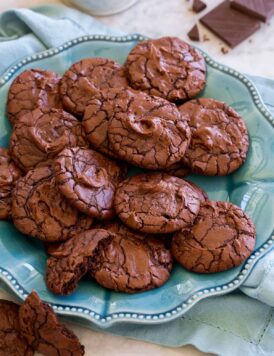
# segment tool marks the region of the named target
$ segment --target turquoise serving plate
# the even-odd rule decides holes
[[[153,323],[167,322],[180,316],[204,298],[228,293],[237,288],[243,283],[260,257],[270,249],[274,242],[273,232],[274,226],[274,168],[273,164],[274,148],[274,119],[264,105],[254,85],[243,75],[230,68],[219,64],[205,55],[208,70],[206,87],[202,95],[224,101],[238,111],[243,117],[248,128],[250,140],[250,148],[246,162],[243,167],[228,177],[212,177],[192,176],[188,178],[205,189],[210,199],[229,201],[243,208],[256,224],[257,232],[257,241],[255,250],[243,265],[222,273],[206,275],[191,273],[176,265],[168,282],[160,288],[150,291],[133,295],[111,292],[101,287],[88,278],[83,280],[76,291],[70,296],[55,296],[47,290],[44,279],[46,256],[41,244],[19,233],[10,222],[0,221],[0,278],[23,300],[33,288],[37,291],[43,300],[51,304],[57,312],[63,315],[76,317],[96,324],[101,327],[106,327],[116,322]],[[6,101],[8,89],[13,79],[24,70],[37,67],[55,71],[61,74],[73,63],[83,58],[97,56],[112,58],[123,64],[128,53],[143,37],[139,35],[116,37],[95,35],[82,37],[66,43],[59,47],[26,58],[11,67],[0,80],[0,145],[8,146],[10,132],[11,128],[6,116]]]

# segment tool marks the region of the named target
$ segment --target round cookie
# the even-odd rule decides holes
[[[85,274],[89,272],[93,259],[97,252],[98,243],[102,240],[106,240],[106,242],[110,242],[113,237],[111,232],[101,229],[93,229],[82,232],[69,240],[61,244],[50,251],[51,255],[47,260],[46,277],[46,283],[48,288],[55,294],[67,295],[72,293],[77,287],[79,281]]]
[[[17,181],[22,174],[19,168],[15,165],[10,156],[9,149],[0,147],[0,219],[9,219],[11,216],[11,197],[12,191]]]
[[[113,115],[115,109],[114,104],[118,107],[123,105],[123,97],[125,95],[121,89],[105,89],[95,93],[91,100],[87,104],[84,115],[82,123],[86,132],[86,136],[93,148],[111,157],[117,158],[117,156],[114,152],[110,144],[107,131],[109,122]],[[130,92],[130,89],[125,90]]]
[[[0,355],[3,356],[30,356],[34,355],[34,351],[32,349],[28,344],[27,340],[22,337],[19,322],[19,306],[11,301],[3,300],[0,299]]]
[[[77,147],[73,148],[65,148],[56,158],[54,164],[55,176],[59,190],[67,198],[69,202],[78,209],[87,214],[98,219],[103,220],[112,218],[115,214],[114,207],[114,197],[116,186],[120,181],[121,175],[121,169],[117,164],[100,154],[90,149],[84,149]]]
[[[159,234],[174,232],[187,226],[193,222],[200,208],[200,197],[196,190],[187,182],[182,179],[161,173],[145,173],[131,177],[120,183],[116,191],[114,204],[116,212],[120,219],[128,226],[132,228],[143,232]]]
[[[194,97],[202,91],[206,82],[206,66],[204,58],[201,53],[193,47],[178,38],[172,37],[163,37],[158,39],[146,40],[139,43],[129,52],[125,66],[128,79],[131,86],[136,89],[144,91],[152,95],[159,96],[173,102],[180,100],[185,100]]]
[[[100,241],[92,259],[90,270],[91,274],[99,284],[106,288],[120,292],[133,293],[149,290],[161,286],[169,279],[172,268],[172,257],[169,251],[165,248],[164,244],[155,237],[150,237],[144,236],[139,233],[132,232],[122,225],[117,223],[106,225],[106,229],[114,234],[110,241],[104,240]]]
[[[49,164],[58,153],[66,147],[82,146],[86,146],[87,142],[85,138],[85,133],[80,122],[70,114],[60,109],[42,109],[38,108],[20,118],[16,123],[13,128],[10,139],[10,149],[12,157],[19,167],[25,171],[32,169],[38,166],[44,166]]]
[[[227,202],[206,201],[202,203],[199,213],[191,227],[187,227],[176,233],[173,238],[172,243],[172,254],[183,267],[191,271],[199,273],[211,273],[220,272],[238,266],[248,258],[255,246],[256,234],[255,227],[253,223],[243,211],[239,207]]]
[[[27,173],[24,177],[19,179],[13,192],[12,207],[12,218],[17,229],[21,232],[44,241],[53,242],[63,241],[69,239],[73,234],[78,233],[87,229],[92,225],[92,218],[82,215],[79,211],[71,206],[64,198],[57,188],[52,168],[48,166],[33,169]]]
[[[65,73],[61,81],[61,85],[60,90],[64,107],[67,110],[80,117],[84,114],[85,108],[88,102],[98,90],[109,88],[126,88],[128,85],[124,70],[122,66],[111,59],[103,58],[87,58],[73,64]]]
[[[57,73],[40,69],[31,69],[23,72],[18,76],[15,79],[12,83],[9,89],[7,106],[8,116],[11,123],[14,125],[21,116],[39,107],[43,109],[48,107],[55,108],[61,108],[62,106],[59,94],[59,86],[61,77]]]
[[[116,98],[113,104],[114,108],[113,116],[108,125],[108,137],[111,145],[115,153],[121,158],[134,165],[148,169],[157,170],[166,168],[181,160],[185,153],[190,141],[190,131],[187,122],[183,120],[177,107],[173,104],[159,97],[152,97],[145,93],[141,92],[134,92],[131,90],[123,90]]]
[[[20,329],[22,334],[33,348],[41,354],[51,356],[63,356],[67,355],[80,356],[84,355],[85,351],[84,346],[81,345],[76,335],[64,325],[60,323],[53,309],[47,304],[42,301],[34,290],[26,299],[23,305],[20,307],[19,314]]]
[[[190,101],[179,107],[180,111],[184,119],[188,121],[191,131],[191,141],[183,159],[184,163],[189,166],[193,173],[202,174],[212,176],[222,176],[230,174],[241,166],[245,161],[249,146],[248,132],[244,122],[237,112],[222,102],[213,99],[202,98]]]

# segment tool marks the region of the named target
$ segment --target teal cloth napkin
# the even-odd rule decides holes
[[[150,326],[127,324],[118,324],[103,331],[150,342],[175,347],[191,343],[201,350],[225,356],[235,356],[274,355],[274,249],[257,263],[253,271],[241,289],[229,295],[207,299],[199,303],[191,310],[183,316],[171,322],[158,325]],[[121,34],[120,32],[106,27],[91,17],[80,12],[64,6],[41,6],[31,10],[27,9],[11,10],[0,15],[0,74],[4,72],[9,66],[26,56],[42,50],[60,45],[64,42],[86,34]],[[252,77],[251,79],[255,82],[267,107],[274,113],[274,81],[262,78]],[[97,328],[89,324],[86,326]]]

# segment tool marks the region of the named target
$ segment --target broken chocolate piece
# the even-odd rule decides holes
[[[189,38],[193,41],[200,41],[200,39],[199,30],[197,25],[194,25],[190,31],[189,31],[187,35],[188,35]]]
[[[203,1],[199,0],[194,0],[193,3],[192,8],[193,12],[198,13],[199,13],[204,10],[207,6]]]
[[[231,2],[231,6],[247,15],[254,17],[264,22],[266,22],[273,14],[274,16],[274,1],[272,0],[232,0]]]
[[[226,0],[218,6],[201,18],[200,22],[231,47],[233,48],[246,39],[256,31],[260,28],[260,22],[253,18],[251,18],[244,14],[230,7],[230,1]]]

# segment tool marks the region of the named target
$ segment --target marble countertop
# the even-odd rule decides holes
[[[104,23],[127,33],[141,33],[153,37],[159,37],[165,35],[177,36],[188,41],[186,34],[195,23],[200,16],[193,14],[190,10],[190,2],[185,0],[139,0],[136,4],[126,11],[116,15],[97,18]],[[222,42],[200,25],[201,37],[206,39],[197,44],[198,46],[209,54],[216,60],[232,67],[242,72],[250,74],[263,76],[274,79],[274,17],[269,23],[263,24],[261,30],[236,48],[232,50],[228,49],[228,54],[222,54],[221,47],[227,48]],[[139,355],[146,356],[194,356],[205,355],[191,346],[187,346],[175,349],[163,347],[138,341],[127,339],[123,337],[114,336],[73,325],[70,325],[82,342],[86,347],[86,355],[89,356],[93,355],[95,349],[98,356],[106,356],[110,354],[113,356],[135,356]],[[11,0],[0,2],[0,12],[16,7],[27,7],[44,4],[53,4],[62,3],[62,0]],[[207,0],[208,10],[223,0]],[[0,291],[0,298],[9,297],[4,293]]]

